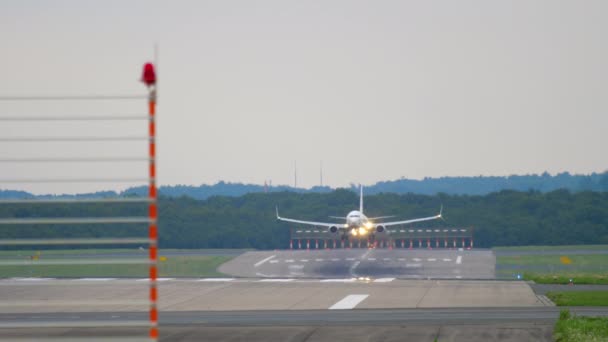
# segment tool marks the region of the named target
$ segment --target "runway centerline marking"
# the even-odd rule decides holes
[[[282,278],[280,279],[263,279],[259,281],[261,282],[290,282],[295,280],[292,278]]]
[[[357,267],[358,267],[362,260],[366,259],[368,256],[373,250],[372,249],[368,249],[364,254],[360,256],[360,260],[357,261],[352,264],[349,270],[351,276],[353,277],[357,277],[356,271],[355,271]]]
[[[375,258],[368,258],[368,261],[374,261],[377,259]]]
[[[418,262],[422,260],[419,258],[413,258],[412,260]]]
[[[234,278],[201,278],[203,279],[199,279],[196,281],[205,282],[224,282],[233,281],[236,279]]]
[[[286,258],[285,263],[292,263],[295,261],[292,259],[287,259]]]
[[[331,310],[338,310],[351,309],[355,308],[355,307],[369,296],[368,294],[354,294],[352,295],[348,295],[330,307],[328,308]]]
[[[338,261],[341,259],[337,258],[332,258],[331,261]]]
[[[456,264],[461,264],[462,262],[462,256],[458,256],[456,260]]]
[[[280,261],[278,260],[270,260],[269,263],[274,264],[274,263],[278,263]]]
[[[117,278],[81,278],[77,279],[72,279],[75,281],[106,281],[117,280]]]
[[[316,260],[314,261],[321,262],[325,260],[321,258],[317,258],[318,259],[314,259]]]
[[[300,262],[307,262],[310,260],[306,259],[300,259]]]
[[[432,262],[437,260],[434,258],[428,258],[427,260]]]
[[[448,262],[452,261],[451,260],[450,258],[444,258],[443,261]]]
[[[268,261],[274,258],[277,255],[273,255],[271,256],[266,258],[262,260],[261,260],[254,264],[254,267],[258,267]]]

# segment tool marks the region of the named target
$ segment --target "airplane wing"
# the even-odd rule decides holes
[[[374,221],[376,220],[390,218],[395,217],[395,215],[390,215],[392,216],[386,216],[372,217],[368,217],[369,220]]]
[[[376,225],[386,226],[385,227],[389,226],[419,222],[428,221],[442,218],[442,206],[439,213],[439,214],[434,216],[422,218],[412,219],[400,221],[387,222],[381,223],[377,223]]]
[[[322,222],[306,221],[287,218],[280,217],[278,211],[278,206],[276,209],[276,215],[278,220],[288,222],[301,224],[317,226],[321,226],[329,228],[334,226],[338,228],[343,228],[343,224],[341,223],[330,223]]]

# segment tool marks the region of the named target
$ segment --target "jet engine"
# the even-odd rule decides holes
[[[377,225],[379,226],[376,226],[376,232],[381,233],[383,233],[385,231],[385,227],[381,225]]]
[[[330,226],[328,229],[330,233],[337,233],[338,231],[338,227],[336,226]]]

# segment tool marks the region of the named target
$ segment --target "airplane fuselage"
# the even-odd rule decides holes
[[[348,226],[348,228],[358,228],[363,227],[365,223],[369,222],[368,218],[362,213],[356,210],[348,213],[346,217],[346,223]]]
[[[367,235],[373,226],[371,221],[362,213],[359,211],[355,210],[348,213],[346,217],[346,222],[345,226],[351,234],[355,236],[360,235]]]

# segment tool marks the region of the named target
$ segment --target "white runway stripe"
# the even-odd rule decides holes
[[[224,282],[233,281],[236,279],[234,278],[201,278],[203,279],[199,279],[196,281],[205,282]]]
[[[434,258],[428,258],[427,260],[431,262],[436,261],[436,259]]]
[[[295,261],[292,259],[287,259],[286,258],[285,263],[292,263]]]
[[[259,281],[261,282],[290,282],[295,280],[292,278],[285,278],[283,279],[263,279]]]
[[[12,280],[23,281],[40,281],[55,280],[55,278],[12,278]]]
[[[366,299],[369,295],[365,294],[358,294],[356,295],[349,295],[347,296],[330,307],[328,308],[331,310],[335,310],[352,309],[358,305],[361,302]]]
[[[156,280],[157,282],[173,280],[176,278],[157,278]],[[144,278],[142,279],[138,279],[135,281],[139,281],[141,282],[146,281],[150,281],[150,279],[148,278]]]
[[[448,262],[452,261],[451,260],[450,258],[444,258],[443,261]]]
[[[394,278],[380,278],[376,279],[372,282],[379,283],[384,283],[391,282],[396,279]]]
[[[322,282],[338,282],[343,283],[350,282],[354,282],[358,279],[354,278],[344,278],[340,279],[326,279],[319,281]]]
[[[79,279],[74,279],[72,280],[79,281],[109,281],[118,279],[116,278],[81,278]]]
[[[269,263],[274,264],[274,263],[278,263],[280,261],[278,260],[270,260]]]
[[[377,259],[373,258],[368,258],[368,261],[374,261]]]
[[[271,256],[266,258],[262,260],[261,260],[254,264],[254,267],[257,267],[261,265],[267,261],[268,261],[274,258],[277,255],[273,255]]]
[[[462,256],[458,256],[456,260],[456,264],[461,264],[462,262]]]

